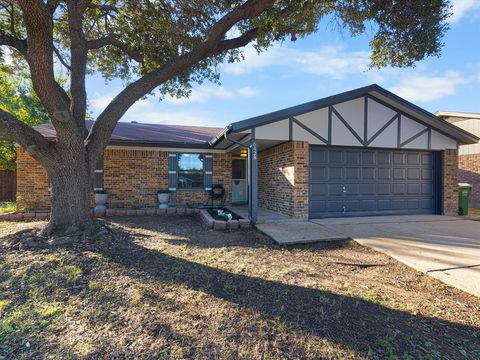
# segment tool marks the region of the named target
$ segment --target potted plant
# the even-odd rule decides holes
[[[106,205],[108,198],[108,194],[106,190],[95,190],[95,210],[97,211],[102,210],[106,210]]]
[[[170,196],[170,191],[167,189],[162,189],[157,191],[157,197],[160,204],[159,207],[161,209],[168,208],[168,204]]]

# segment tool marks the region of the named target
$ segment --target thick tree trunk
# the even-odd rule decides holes
[[[52,168],[47,168],[49,179],[51,186],[51,207],[50,220],[45,232],[46,235],[53,236],[83,232],[91,232],[94,228],[91,214],[89,197],[91,193],[90,182],[90,173],[87,161],[77,154],[71,153],[63,157],[62,161],[57,161]]]

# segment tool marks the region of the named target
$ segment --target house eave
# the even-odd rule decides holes
[[[273,112],[233,123],[228,126],[209,143],[213,146],[222,138],[225,132],[240,132],[299,115],[332,105],[354,99],[362,96],[381,97],[387,99],[393,103],[408,109],[409,115],[416,118],[447,136],[456,140],[461,144],[472,144],[477,143],[480,139],[476,136],[468,132],[453,125],[447,121],[429,112],[383,88],[376,84],[373,84],[368,86],[356,89],[299,105],[283,109]]]

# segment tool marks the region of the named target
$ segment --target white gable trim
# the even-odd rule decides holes
[[[432,150],[457,149],[458,141],[420,121],[368,94],[349,100],[310,111],[303,114],[257,126],[255,130],[256,140],[284,140],[307,141],[312,144],[323,145],[409,149]]]

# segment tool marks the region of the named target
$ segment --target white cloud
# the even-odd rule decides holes
[[[441,76],[409,76],[402,79],[399,86],[391,87],[390,90],[396,94],[410,101],[425,102],[437,100],[449,95],[454,95],[457,91],[458,86],[469,82],[458,72],[454,71],[450,71]]]
[[[160,103],[155,99],[146,99],[138,101],[126,112],[121,121],[127,122],[136,121],[142,123],[172,124],[210,126],[215,126],[219,124],[212,123],[211,117],[204,113],[201,113],[197,111],[184,111],[163,109]]]
[[[189,97],[177,98],[168,96],[164,98],[164,103],[172,105],[195,104],[204,104],[212,100],[234,100],[240,98],[246,98],[256,96],[259,92],[258,90],[251,87],[241,87],[237,89],[230,89],[220,86],[201,86],[194,89]],[[93,112],[98,113],[100,112],[108,105],[115,95],[111,94],[100,95],[96,92],[90,101],[90,105]],[[137,101],[129,111],[133,109],[137,111],[153,106],[151,100],[147,99]]]
[[[237,89],[230,89],[220,86],[201,86],[194,89],[189,97],[179,98],[171,97],[167,96],[165,99],[165,102],[178,105],[195,103],[204,104],[211,100],[217,99],[218,100],[233,100],[233,99],[250,97],[254,96],[258,94],[257,90],[249,87],[245,87]]]
[[[125,114],[120,121],[127,122],[136,121],[140,123],[173,124],[205,126],[223,126],[225,122],[219,121],[212,121],[212,117],[209,113],[196,111],[185,111],[174,109],[164,109],[161,102],[154,98],[138,100]],[[90,102],[91,110],[98,115],[109,103],[113,99],[114,95],[110,94],[100,96],[97,93]]]
[[[480,0],[451,0],[452,6],[453,6],[452,11],[452,15],[449,19],[449,23],[455,23],[459,21],[466,15],[472,13],[472,12],[480,9]]]
[[[101,112],[109,104],[114,97],[115,96],[111,94],[101,95],[97,93],[94,93],[92,98],[90,99],[89,100],[89,105],[92,111],[96,112],[94,113]]]
[[[224,65],[224,72],[235,75],[243,75],[262,68],[274,66],[281,66],[289,68],[294,71],[298,71],[318,75],[323,75],[337,80],[345,78],[349,74],[357,74],[366,70],[368,66],[370,53],[366,51],[347,51],[344,45],[331,45],[329,46],[324,46],[316,50],[302,50],[285,47],[274,47],[265,52],[258,54],[253,47],[249,47],[245,50],[244,55],[245,59],[240,62]]]

